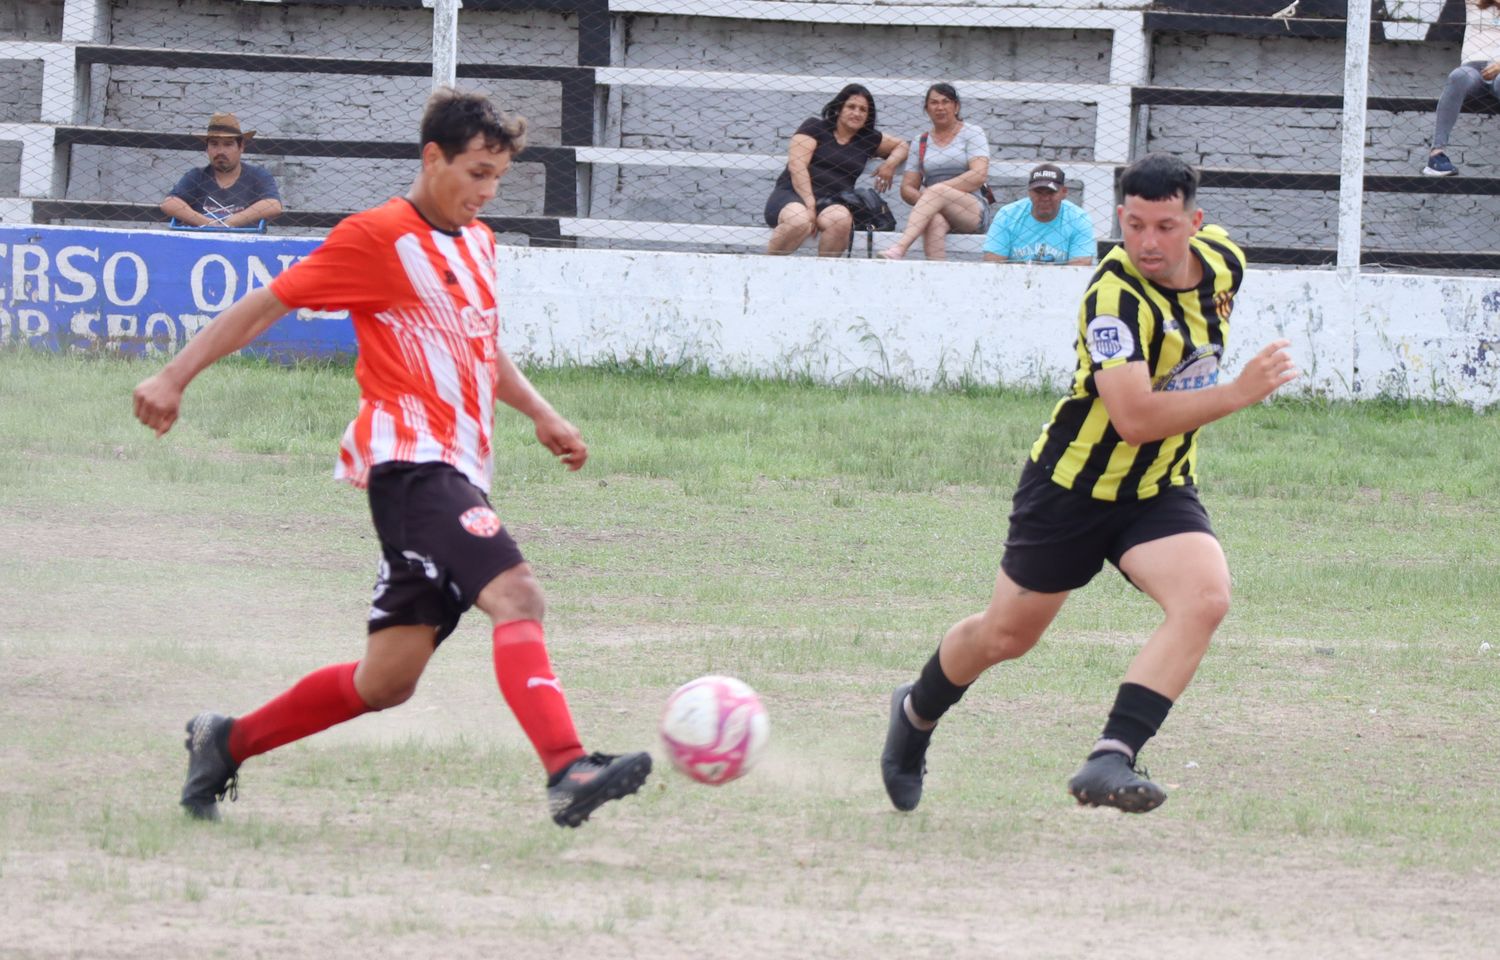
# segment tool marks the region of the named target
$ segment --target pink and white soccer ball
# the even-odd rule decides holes
[[[770,727],[766,711],[753,689],[739,679],[711,674],[682,685],[668,698],[660,726],[661,737],[673,765],[681,772],[700,783],[715,785],[726,783],[746,774],[757,761],[768,740]]]

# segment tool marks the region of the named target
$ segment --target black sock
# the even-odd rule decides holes
[[[1127,682],[1120,685],[1115,702],[1101,736],[1101,740],[1116,740],[1129,747],[1132,759],[1147,742],[1156,734],[1173,704],[1170,699],[1142,685]],[[1097,755],[1108,751],[1095,751],[1088,759],[1093,759]]]
[[[935,723],[955,704],[962,698],[969,685],[957,686],[948,679],[941,668],[939,655],[936,651],[923,668],[910,693],[912,710],[923,720]]]

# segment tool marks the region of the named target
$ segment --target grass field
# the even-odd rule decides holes
[[[1034,654],[987,674],[938,733],[923,807],[908,816],[890,810],[876,769],[890,687],[913,676],[950,622],[983,606],[999,559],[1013,481],[1052,397],[998,392],[924,394],[591,369],[536,373],[538,384],[584,431],[594,454],[583,473],[567,475],[530,438],[525,420],[501,413],[494,501],[548,588],[552,657],[592,750],[652,745],[659,704],[675,685],[707,671],[737,674],[760,690],[774,722],[770,754],[751,777],[715,791],[660,768],[642,792],[570,833],[546,819],[540,769],[495,688],[482,618],[471,616],[439,653],[414,701],[248,763],[222,824],[188,823],[179,812],[183,722],[199,709],[249,710],[316,666],[359,656],[376,551],[362,497],[329,479],[336,443],[356,397],[348,369],[226,364],[193,385],[180,427],[159,442],[130,418],[129,391],[149,365],[2,353],[0,366],[0,818],[0,957],[789,957],[1484,957],[1500,942],[1500,772],[1494,743],[1500,696],[1500,428],[1495,417],[1437,406],[1277,402],[1206,429],[1202,491],[1234,570],[1235,605],[1198,677],[1143,758],[1172,798],[1144,818],[1075,807],[1062,787],[1097,733],[1126,663],[1155,621],[1155,607],[1111,573],[1077,594]]]

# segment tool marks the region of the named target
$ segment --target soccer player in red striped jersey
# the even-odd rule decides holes
[[[525,141],[525,119],[501,114],[487,98],[443,89],[429,100],[421,125],[421,171],[407,195],[343,220],[308,257],[222,312],[158,373],[134,390],[135,416],[161,436],[177,421],[186,385],[212,363],[243,348],[293,308],[348,309],[358,342],[359,410],[341,442],[336,475],[367,491],[382,552],[363,659],[316,670],[258,709],[234,718],[204,711],[187,723],[189,771],[180,802],[195,818],[218,819],[218,800],[237,795],[238,768],[245,760],[364,714],[397,706],[410,698],[430,658],[468,608],[475,605],[493,621],[493,663],[502,694],[531,741],[548,775],[548,804],[556,823],[575,828],[603,803],[638,791],[652,767],[648,753],[588,754],[581,747],[561,685],[552,671],[542,629],[544,601],[539,583],[489,502],[493,408],[497,399],[532,419],[538,440],[573,471],[583,467],[589,452],[577,428],[553,409],[499,345],[495,237],[478,217]]]

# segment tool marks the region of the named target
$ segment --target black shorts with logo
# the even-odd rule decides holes
[[[1186,532],[1213,533],[1207,514],[1192,486],[1174,486],[1144,500],[1104,501],[1065,488],[1053,482],[1045,469],[1028,459],[1015,495],[1001,568],[1020,587],[1042,593],[1064,592],[1084,586],[1102,569],[1105,559],[1117,568],[1126,551],[1139,544]]]
[[[404,625],[431,625],[437,628],[437,643],[453,632],[462,614],[472,606],[482,589],[497,575],[525,561],[522,554],[491,507],[485,493],[453,466],[439,462],[413,463],[393,462],[376,465],[371,471],[367,490],[373,522],[381,545],[382,556],[369,614],[368,632]]]

